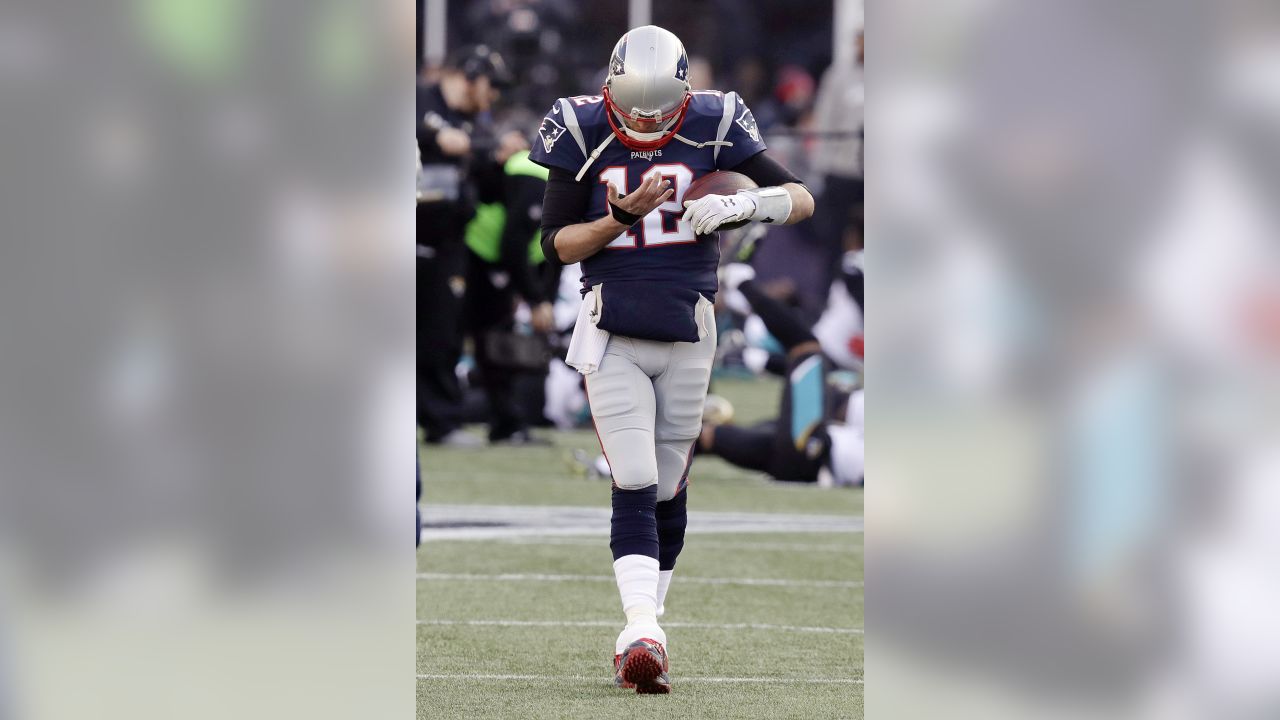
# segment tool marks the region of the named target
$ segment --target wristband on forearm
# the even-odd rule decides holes
[[[779,186],[766,187],[744,190],[739,190],[738,194],[750,195],[755,201],[756,207],[751,219],[770,224],[785,224],[791,213],[792,205],[790,194],[786,189]]]
[[[641,220],[643,216],[632,214],[620,208],[615,204],[609,201],[609,204],[613,218],[619,222],[624,224],[629,227],[635,224]]]

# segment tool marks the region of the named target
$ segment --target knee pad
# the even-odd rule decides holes
[[[659,441],[656,446],[656,456],[659,482],[658,501],[669,501],[680,492],[687,478],[693,455],[692,449],[696,441],[692,440],[676,440],[672,441]]]
[[[656,464],[646,458],[642,461],[638,458],[634,458],[629,462],[624,459],[615,462],[613,458],[608,458],[609,466],[614,486],[619,489],[635,491],[658,485],[658,475]]]

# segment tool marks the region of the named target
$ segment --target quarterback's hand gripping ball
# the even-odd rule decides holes
[[[696,235],[707,235],[719,229],[729,229],[740,227],[753,220],[765,223],[782,224],[787,221],[791,212],[790,194],[785,188],[778,186],[760,188],[747,176],[731,171],[714,171],[693,182],[684,196],[685,212],[681,219],[689,223]]]
[[[710,194],[696,200],[685,202],[686,211],[682,218],[690,223],[697,235],[709,234],[725,224],[751,219],[754,215],[757,205],[753,197],[739,193],[732,195]]]

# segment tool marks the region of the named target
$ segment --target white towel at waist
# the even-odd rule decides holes
[[[601,311],[602,291],[602,284],[597,284],[584,296],[566,355],[566,363],[584,375],[589,375],[598,369],[603,359],[611,334],[597,326]],[[698,327],[700,340],[715,332],[714,305],[704,297],[700,297],[695,307],[695,317]]]
[[[705,298],[705,296],[700,296],[695,306],[695,319],[699,332],[699,340],[706,338],[708,334],[713,334],[716,330],[714,307],[713,303]]]
[[[597,327],[595,323],[599,320],[600,306],[600,285],[596,285],[584,297],[582,302],[566,356],[566,363],[584,375],[589,375],[598,369],[603,359],[611,333]]]

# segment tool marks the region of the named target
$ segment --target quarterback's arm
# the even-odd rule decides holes
[[[588,222],[580,222],[587,212],[592,186],[574,181],[571,173],[557,168],[550,173],[544,198],[542,225],[542,247],[547,260],[561,264],[572,264],[594,255],[659,205],[668,200],[674,191],[668,180],[657,175],[652,176],[633,192],[621,197],[610,182],[607,192],[610,215]]]
[[[730,170],[747,175],[760,187],[750,190],[740,190],[737,194],[728,196],[711,195],[685,203],[686,211],[682,219],[690,221],[696,234],[709,234],[722,224],[742,220],[755,220],[771,224],[794,224],[810,217],[814,210],[814,199],[795,175],[762,151],[735,166]]]
[[[553,255],[562,264],[571,264],[590,257],[610,243],[630,226],[615,220],[611,215],[586,223],[580,223],[561,227],[544,236],[544,255],[549,258]],[[548,243],[551,247],[551,255],[546,251]]]
[[[800,222],[811,217],[814,211],[814,199],[807,189],[802,184],[791,182],[779,186],[788,191],[791,201],[791,211],[786,219],[782,224],[792,224]]]
[[[779,186],[787,190],[791,200],[791,212],[783,222],[776,224],[794,224],[810,217],[814,210],[814,200],[811,194],[793,173],[775,160],[765,151],[761,151],[735,166],[730,170],[748,176],[762,188],[773,186]]]

